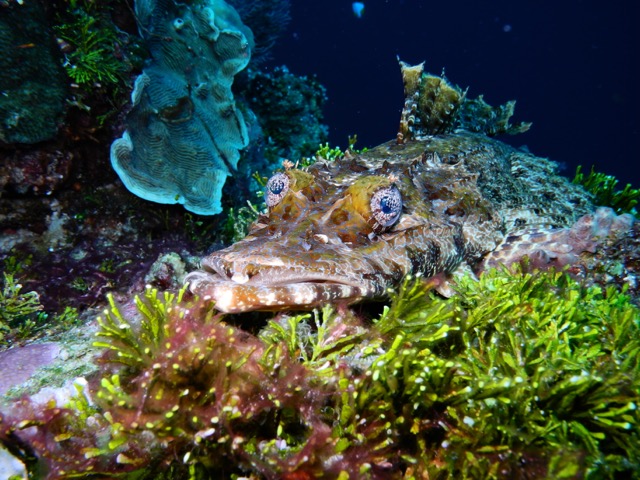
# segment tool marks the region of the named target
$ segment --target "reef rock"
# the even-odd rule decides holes
[[[253,46],[253,37],[250,29],[243,25],[236,11],[222,0],[178,3],[171,0],[138,0],[135,6],[140,33],[147,43],[152,57],[136,81],[132,96],[133,107],[126,120],[127,131],[111,145],[111,163],[126,187],[141,198],[160,203],[181,203],[188,210],[198,214],[211,215],[221,212],[221,191],[226,179],[237,166],[241,149],[247,146],[249,139],[244,117],[236,107],[231,88],[235,75],[247,66]]]
[[[68,79],[62,67],[62,60],[46,18],[43,5],[37,1],[30,1],[23,4],[11,3],[5,6],[0,6],[0,92],[0,141],[8,143],[35,143],[50,139],[56,135],[59,121],[64,113]]]

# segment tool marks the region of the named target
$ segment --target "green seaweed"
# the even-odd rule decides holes
[[[69,478],[87,473],[165,478],[287,478],[377,479],[384,478],[631,478],[640,467],[640,312],[624,291],[583,285],[561,272],[532,273],[504,268],[487,272],[478,280],[465,276],[454,283],[457,295],[445,300],[430,291],[431,284],[418,277],[408,278],[372,322],[347,309],[328,306],[310,313],[276,314],[256,336],[229,324],[206,303],[186,295],[148,289],[136,302],[137,315],[125,315],[112,297],[100,323],[97,346],[106,350],[102,374],[79,393],[66,410],[57,407],[0,419],[0,441],[14,441],[25,426],[37,427],[30,437],[39,460],[55,471],[64,470]],[[47,457],[38,452],[39,438],[47,438]]]
[[[593,165],[590,172],[587,176],[582,170],[582,166],[577,166],[575,177],[572,182],[583,186],[586,190],[594,195],[594,203],[599,206],[605,206],[613,208],[618,214],[629,213],[638,217],[638,213],[636,207],[640,198],[640,189],[632,188],[629,183],[621,190],[616,188],[619,182],[615,177],[598,172],[596,172]]]
[[[303,157],[299,162],[301,167],[307,167],[315,163],[317,160],[322,159],[326,161],[335,161],[344,158],[347,153],[354,154],[364,153],[368,150],[366,147],[359,149],[354,148],[357,141],[357,134],[348,136],[348,148],[343,152],[339,146],[331,147],[328,142],[320,143],[313,157]]]
[[[2,288],[0,292],[0,344],[7,342],[7,337],[22,340],[33,338],[39,333],[51,327],[55,329],[56,333],[70,328],[79,324],[79,313],[77,309],[68,306],[62,311],[54,316],[44,311],[39,295],[36,291],[22,292],[23,287],[19,282],[14,272],[20,272],[24,265],[16,260],[14,255],[5,260],[6,270],[3,274]],[[48,330],[49,335],[55,330]],[[26,260],[30,262],[30,257]]]
[[[40,302],[37,292],[32,291],[28,292],[22,292],[22,286],[17,280],[12,273],[3,272],[3,285],[0,291],[0,343],[4,340],[6,334],[11,332],[18,333],[20,337],[28,336],[36,325],[36,319],[38,314],[43,308]]]
[[[24,257],[17,252],[13,250],[10,251],[8,256],[3,259],[3,268],[4,272],[8,274],[17,275],[21,273],[30,266],[33,260],[33,256],[31,255]]]
[[[320,144],[316,152],[315,151],[315,156],[331,161],[338,159],[344,158],[344,154],[339,146],[334,147],[330,147],[328,142],[323,143],[325,144]]]
[[[68,7],[58,18],[59,24],[54,27],[57,34],[61,39],[68,43],[68,51],[65,55],[65,69],[69,77],[80,86],[89,87],[97,83],[105,83],[113,85],[124,82],[127,71],[127,65],[118,56],[118,52],[124,47],[112,22],[109,17],[109,7],[90,0],[67,0]]]
[[[246,237],[249,232],[251,225],[256,221],[260,214],[259,207],[247,199],[247,205],[237,208],[229,207],[226,219],[222,226],[222,238],[227,243],[234,243]]]
[[[585,288],[562,273],[527,274],[493,270],[477,282],[465,277],[457,285],[459,295],[446,302],[449,306],[429,315],[429,324],[440,316],[439,330],[419,335],[420,343],[413,342],[409,372],[405,374],[407,402],[414,405],[414,410],[435,409],[441,412],[444,437],[438,446],[421,452],[430,473],[438,474],[430,465],[437,458],[445,459],[450,474],[485,478],[516,469],[518,464],[528,463],[547,472],[549,478],[573,477],[578,471],[601,478],[618,469],[625,471],[640,461],[637,426],[640,420],[637,409],[640,379],[637,375],[640,359],[639,313],[627,296],[611,287],[604,292],[598,287]],[[390,323],[398,330],[404,329],[387,314],[379,321],[387,331]],[[421,311],[415,304],[430,301],[410,298],[402,308]],[[447,452],[465,452],[449,456]]]

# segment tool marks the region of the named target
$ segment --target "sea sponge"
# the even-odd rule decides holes
[[[111,145],[111,163],[126,187],[141,198],[160,203],[182,203],[187,210],[206,216],[221,212],[221,191],[226,179],[237,166],[241,149],[248,145],[249,139],[244,117],[236,107],[231,88],[234,76],[248,64],[253,46],[253,34],[241,21],[235,10],[222,0],[207,0],[190,5],[171,1],[142,0],[135,3],[140,33],[147,43],[152,58],[137,80],[131,96],[133,107],[126,120],[127,131]]]

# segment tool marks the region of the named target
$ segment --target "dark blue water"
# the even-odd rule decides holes
[[[640,128],[638,118],[640,106],[639,84],[640,14],[635,2],[616,0],[605,2],[568,0],[558,1],[508,1],[504,0],[453,2],[410,0],[365,0],[365,13],[360,20],[352,13],[350,1],[336,0],[327,1],[293,0],[291,25],[273,52],[273,64],[286,64],[295,74],[315,74],[328,89],[329,101],[325,111],[332,144],[346,146],[348,134],[358,133],[360,147],[378,144],[395,137],[403,97],[401,79],[396,56],[410,63],[425,61],[428,72],[439,73],[444,68],[449,79],[463,88],[469,86],[471,98],[483,93],[487,102],[493,105],[517,99],[515,121],[533,121],[531,132],[504,139],[515,146],[526,145],[537,155],[549,157],[566,165],[565,174],[572,176],[578,164],[592,166],[640,187]]]

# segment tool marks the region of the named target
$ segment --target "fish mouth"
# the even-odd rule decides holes
[[[370,294],[371,290],[369,282],[362,278],[357,278],[293,268],[283,268],[279,265],[231,264],[221,261],[210,260],[203,265],[203,269],[190,273],[185,279],[193,293],[203,298],[214,300],[215,308],[225,313],[238,313],[256,310],[279,310],[287,308],[310,309],[328,303],[339,301],[353,303]]]

